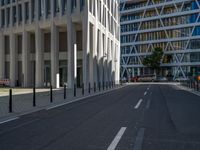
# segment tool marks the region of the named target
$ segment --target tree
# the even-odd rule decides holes
[[[153,69],[156,76],[157,72],[157,71],[160,67],[161,61],[163,55],[163,51],[162,48],[158,47],[156,48],[155,48],[151,55],[145,57],[142,63],[143,63],[143,65]]]

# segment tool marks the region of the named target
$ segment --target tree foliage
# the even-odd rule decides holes
[[[160,68],[161,61],[163,54],[163,52],[162,48],[158,47],[156,48],[155,48],[152,54],[148,56],[145,57],[143,61],[143,65],[151,68],[156,70]]]

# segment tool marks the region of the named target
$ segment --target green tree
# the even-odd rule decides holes
[[[155,48],[151,55],[145,57],[142,63],[143,63],[143,65],[153,69],[156,76],[158,69],[160,69],[161,60],[163,55],[163,51],[162,48],[158,47],[156,48]]]

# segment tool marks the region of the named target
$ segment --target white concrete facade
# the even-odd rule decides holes
[[[72,88],[75,84],[81,86],[83,82],[86,88],[90,82],[92,88],[94,83],[113,82],[118,83],[120,74],[119,70],[120,66],[120,43],[119,38],[120,36],[119,11],[118,12],[119,4],[118,0],[11,0],[2,0],[0,7],[0,75],[0,79],[10,79],[11,86],[33,87],[31,86],[42,87],[51,85],[54,87],[58,87],[57,78],[59,75],[60,79],[60,85],[67,83],[68,87]]]

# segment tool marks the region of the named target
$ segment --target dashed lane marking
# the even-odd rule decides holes
[[[126,129],[126,127],[122,127],[119,131],[110,145],[107,149],[108,150],[115,150],[115,149],[117,146],[124,133]]]
[[[144,99],[140,99],[137,104],[136,104],[134,108],[137,109],[139,108],[143,100]]]

